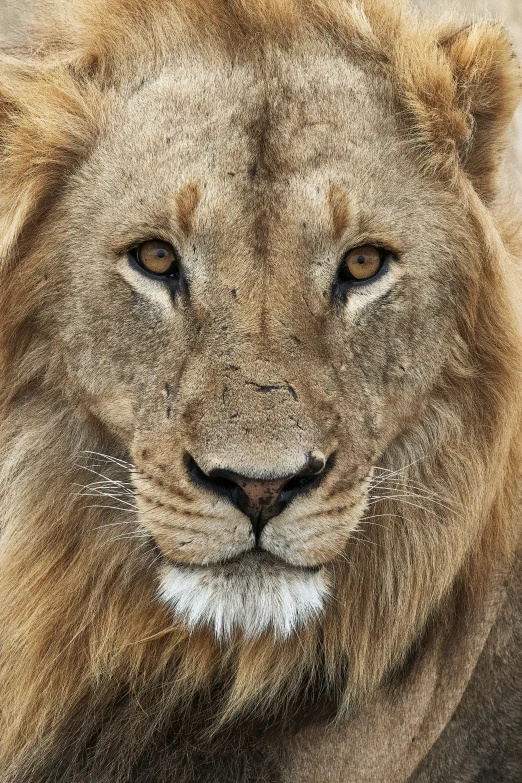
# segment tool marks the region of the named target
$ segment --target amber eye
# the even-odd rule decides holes
[[[143,243],[135,249],[136,260],[143,269],[152,274],[160,276],[176,276],[178,273],[178,258],[175,250],[169,243],[159,240],[151,240]]]
[[[350,250],[344,257],[340,272],[341,279],[345,281],[365,281],[377,275],[383,265],[384,259],[384,252],[375,246],[365,245]]]

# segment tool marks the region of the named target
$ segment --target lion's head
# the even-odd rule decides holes
[[[500,213],[497,176],[506,130],[519,97],[519,72],[504,31],[493,24],[436,30],[382,2],[347,3],[232,3],[149,2],[141,17],[131,3],[85,4],[54,17],[33,60],[6,55],[2,63],[2,320],[3,336],[2,513],[5,540],[2,612],[9,613],[4,680],[19,691],[14,733],[31,708],[38,716],[36,733],[109,693],[112,699],[131,680],[139,693],[176,671],[175,698],[214,680],[227,683],[227,705],[243,705],[300,686],[321,661],[322,676],[349,701],[373,689],[404,656],[459,586],[474,592],[509,545],[519,422],[519,328],[512,297],[515,277],[512,238]],[[34,694],[43,676],[68,692],[72,709],[54,711]],[[28,633],[24,656],[14,654],[23,629]]]

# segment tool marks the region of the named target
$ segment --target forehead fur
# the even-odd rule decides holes
[[[1,230],[0,256],[6,257],[13,248],[31,208],[34,217],[51,188],[55,194],[68,173],[91,149],[102,121],[104,95],[113,88],[127,95],[174,63],[206,62],[205,70],[212,70],[217,61],[235,64],[248,61],[262,69],[270,52],[297,47],[305,51],[313,40],[347,58],[387,84],[395,100],[394,112],[402,126],[403,140],[423,171],[454,184],[464,163],[477,189],[487,196],[494,191],[494,180],[507,126],[520,96],[520,74],[505,31],[499,25],[478,23],[464,29],[454,24],[439,28],[421,19],[409,6],[389,0],[259,0],[120,0],[40,0],[35,9],[34,54],[1,55],[0,82],[0,117],[7,117],[0,129],[0,142],[4,187],[0,200]],[[27,183],[22,194],[19,180]]]
[[[502,104],[492,103],[491,89],[484,90],[485,100],[478,110],[483,114],[499,112],[498,123],[513,112],[520,95],[520,81],[516,61],[507,71],[502,68],[512,59],[511,47],[504,30],[498,25],[475,24],[466,28],[466,35],[461,36],[461,26],[455,23],[445,25],[443,29],[423,19],[408,4],[382,0],[254,0],[147,0],[139,4],[132,0],[80,0],[74,4],[64,0],[44,0],[39,17],[37,36],[49,52],[66,51],[70,57],[103,75],[105,80],[127,83],[142,82],[150,71],[160,69],[173,60],[191,59],[197,49],[211,56],[219,52],[235,60],[255,56],[268,45],[289,46],[295,41],[318,36],[345,50],[350,59],[377,66],[396,89],[399,109],[408,120],[413,142],[429,148],[429,167],[452,170],[458,148],[470,141],[474,128],[471,110],[475,91],[488,75],[502,98]]]

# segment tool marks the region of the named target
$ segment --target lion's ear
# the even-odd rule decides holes
[[[449,58],[456,85],[456,96],[460,109],[466,113],[471,126],[471,133],[461,152],[462,163],[476,190],[485,201],[492,198],[496,190],[496,176],[509,138],[508,129],[522,94],[522,83],[520,65],[514,51],[507,32],[500,24],[483,22],[441,35],[440,44]]]

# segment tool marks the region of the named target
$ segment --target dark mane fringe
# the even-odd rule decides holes
[[[2,99],[0,227],[2,233],[0,287],[0,512],[2,543],[0,558],[0,710],[0,777],[6,781],[126,781],[134,769],[148,770],[150,748],[171,748],[183,782],[194,779],[187,749],[197,743],[215,763],[225,740],[236,747],[237,774],[273,776],[273,759],[260,756],[254,770],[241,755],[240,722],[245,726],[244,745],[264,723],[291,727],[304,693],[309,695],[311,712],[324,703],[337,705],[342,716],[373,693],[387,675],[400,666],[429,621],[442,627],[457,596],[471,605],[485,594],[501,563],[507,565],[518,534],[516,519],[521,449],[521,328],[515,293],[520,290],[512,223],[498,215],[495,220],[460,172],[458,155],[471,136],[471,123],[450,64],[433,29],[393,3],[369,0],[362,7],[346,0],[177,1],[83,0],[72,5],[44,6],[43,49],[27,60],[5,54],[0,85]],[[124,466],[85,455],[108,454],[123,461],[127,456],[82,409],[73,391],[65,388],[60,354],[51,342],[48,314],[56,304],[41,277],[46,263],[58,263],[52,240],[52,221],[43,223],[69,174],[88,153],[103,122],[103,91],[126,80],[133,58],[138,72],[147,55],[150,69],[157,68],[172,50],[172,35],[229,50],[240,39],[247,51],[261,36],[286,46],[312,29],[352,43],[354,52],[374,64],[391,63],[400,107],[405,113],[410,141],[429,172],[455,188],[468,208],[468,232],[460,237],[463,259],[453,356],[420,421],[387,451],[381,468],[404,471],[405,488],[412,481],[438,500],[414,511],[401,499],[379,501],[374,513],[390,515],[387,527],[363,525],[369,547],[352,540],[335,573],[336,593],[323,622],[309,625],[296,640],[275,643],[269,635],[250,642],[238,637],[221,647],[205,629],[190,635],[155,602],[154,550],[114,536],[112,525],[123,519],[117,510],[87,508],[77,489],[87,482],[82,462],[116,478],[126,475]],[[437,88],[436,96],[425,93],[426,71]],[[154,770],[157,781],[167,780],[167,768]]]

